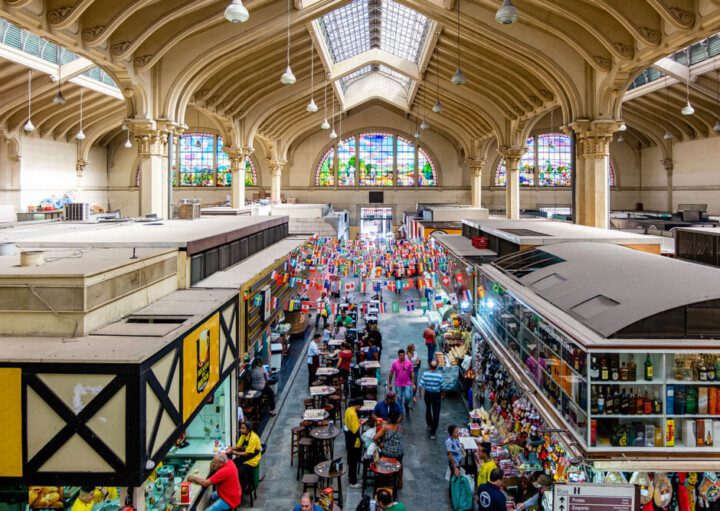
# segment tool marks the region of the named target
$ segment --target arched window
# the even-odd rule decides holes
[[[180,174],[175,177],[177,186],[209,187],[231,187],[232,177],[229,157],[224,151],[223,140],[221,136],[210,133],[197,132],[184,134],[179,137],[176,157]],[[255,167],[252,158],[247,158],[245,165],[245,185],[249,187],[257,187],[257,176]]]
[[[534,155],[534,151],[535,141],[533,137],[529,137],[526,142],[528,149],[521,159],[519,169],[519,178],[520,186],[530,186],[534,185],[534,164],[535,160]],[[495,185],[503,187],[506,186],[507,173],[506,172],[505,160],[501,159],[496,170]]]
[[[315,170],[315,186],[324,187],[328,186],[351,187],[429,187],[438,185],[437,167],[428,150],[402,135],[389,132],[372,131],[359,133],[341,140],[327,149],[320,159]]]

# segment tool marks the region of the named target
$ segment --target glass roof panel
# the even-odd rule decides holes
[[[373,71],[373,65],[367,65],[345,76],[340,80],[343,91],[346,91],[348,86],[357,79]]]
[[[323,16],[320,20],[320,25],[322,29],[334,63],[342,61],[369,50],[370,46],[370,29],[368,0],[353,0],[352,2]]]
[[[394,70],[384,65],[379,65],[379,71],[384,74],[389,76],[397,81],[407,90],[409,90],[411,81],[409,77]]]
[[[396,56],[414,63],[418,63],[422,46],[425,40],[429,23],[428,18],[418,12],[399,4],[393,0],[382,0],[381,17],[381,25],[380,48]]]
[[[406,92],[410,89],[411,82],[410,78],[384,65],[367,65],[340,79],[340,81],[344,93],[351,84],[358,79],[372,72],[378,72],[389,77],[399,83],[404,88]]]

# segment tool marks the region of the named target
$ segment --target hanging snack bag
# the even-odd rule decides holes
[[[672,486],[670,481],[666,474],[661,472],[656,472],[654,480],[655,493],[654,494],[654,504],[659,507],[664,508],[670,503],[672,496]]]

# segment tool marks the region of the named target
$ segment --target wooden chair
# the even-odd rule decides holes
[[[301,425],[291,428],[291,466],[293,466],[295,456],[299,455],[299,443],[300,439],[306,435],[306,430],[304,426]]]
[[[317,497],[317,492],[319,484],[319,477],[315,474],[306,474],[302,476],[303,493],[308,492],[308,489],[312,489],[312,500],[315,501]]]

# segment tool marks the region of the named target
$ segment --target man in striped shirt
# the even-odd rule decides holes
[[[419,387],[419,397],[422,398],[423,389],[425,391],[425,395],[426,415],[425,413],[426,422],[431,439],[435,439],[439,421],[441,401],[443,394],[442,389],[444,381],[443,375],[437,371],[437,360],[431,360],[429,367],[423,374],[420,380]]]

